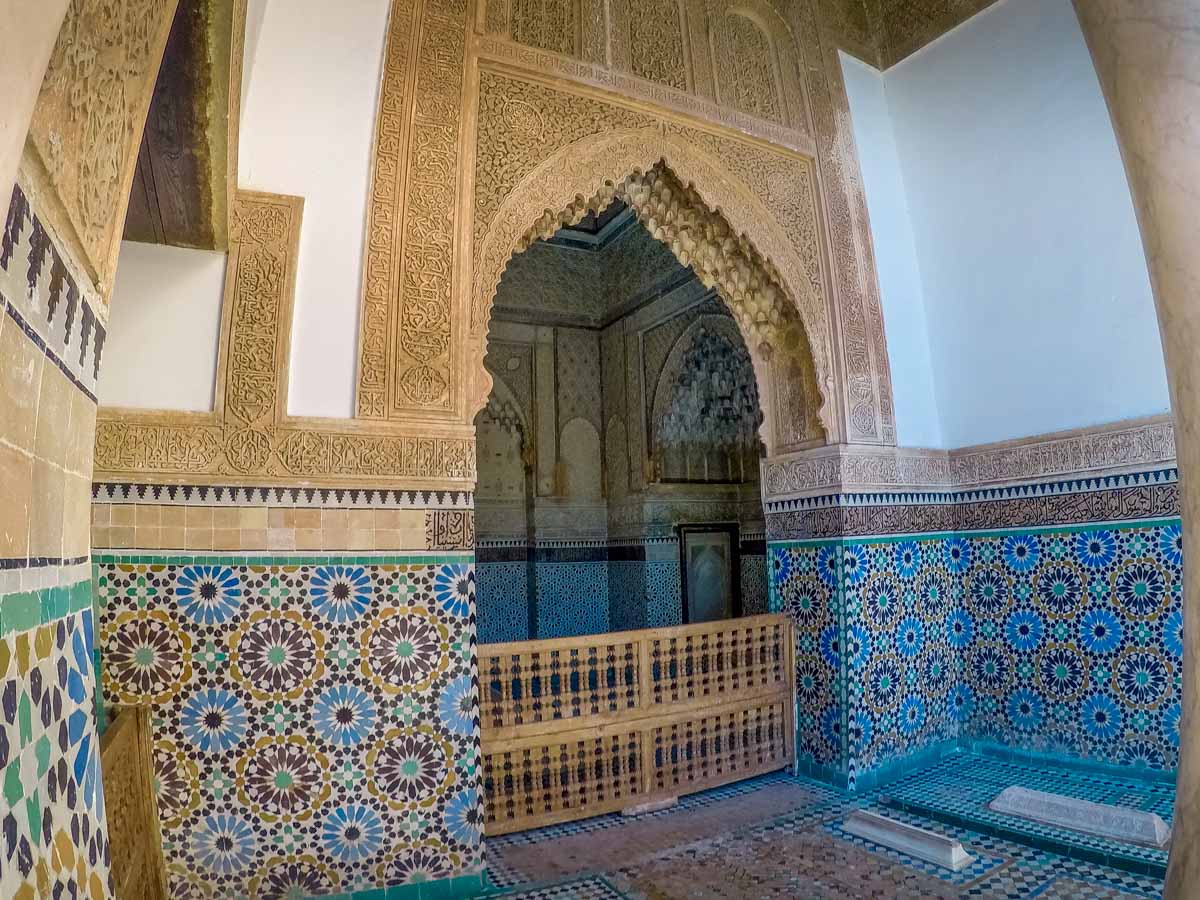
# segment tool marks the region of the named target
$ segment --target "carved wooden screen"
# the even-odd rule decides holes
[[[794,762],[794,641],[791,622],[785,615],[773,614],[692,625],[569,638],[484,645],[480,647],[481,714],[487,834],[496,835],[600,814],[701,790],[785,767]]]
[[[149,709],[145,707],[124,707],[102,738],[101,760],[110,842],[112,878],[116,897],[122,900],[166,900],[166,874],[162,851],[162,841],[153,784],[154,778]]]

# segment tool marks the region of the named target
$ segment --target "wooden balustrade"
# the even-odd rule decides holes
[[[792,765],[795,751],[794,642],[791,622],[786,615],[772,614],[693,625],[557,639],[482,645],[478,651],[487,835],[496,835],[601,814],[709,788]]]
[[[166,874],[155,794],[149,707],[122,707],[101,740],[101,761],[109,835],[111,867],[115,896],[121,900],[167,900]]]

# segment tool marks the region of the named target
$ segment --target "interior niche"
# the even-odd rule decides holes
[[[730,309],[720,284],[736,282],[731,269],[696,263],[710,278],[701,277],[639,211],[615,196],[607,205],[528,243],[508,264],[493,300],[486,365],[492,391],[476,421],[480,475],[476,498],[479,635],[482,642],[559,637],[682,623],[702,614],[734,615],[766,609],[759,464],[766,451],[759,433],[764,421],[754,361],[742,332],[752,313]],[[727,541],[726,601],[703,606],[684,602],[683,530],[702,536],[709,531]],[[752,331],[762,340],[779,340],[785,330],[764,321]],[[685,231],[672,230],[676,244],[692,240]]]

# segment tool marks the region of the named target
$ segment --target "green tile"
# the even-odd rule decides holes
[[[27,630],[41,624],[41,601],[37,593],[28,592],[7,595],[0,600],[0,619],[3,623],[3,633],[13,633]]]
[[[23,691],[20,695],[17,706],[17,716],[20,746],[24,746],[32,742],[33,736],[32,726],[33,720],[32,702],[28,693]]]
[[[20,767],[20,757],[16,756],[6,767],[4,771],[3,796],[9,808],[16,808],[23,795],[23,788]]]
[[[41,779],[49,769],[50,758],[52,749],[50,740],[45,734],[36,742],[35,752],[38,768],[38,778]]]
[[[35,788],[31,795],[25,799],[25,809],[29,830],[29,834],[35,836],[40,834],[42,830],[42,815],[39,791]]]

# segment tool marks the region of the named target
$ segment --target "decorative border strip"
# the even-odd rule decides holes
[[[1124,475],[1047,485],[1045,491],[1022,487],[940,494],[882,494],[830,496],[787,501],[766,514],[770,541],[814,538],[851,539],[887,535],[927,535],[931,533],[973,533],[998,529],[1019,530],[1062,527],[1075,528],[1115,522],[1144,523],[1148,521],[1175,520],[1181,515],[1177,471],[1172,469],[1134,475]]]
[[[89,556],[64,560],[57,560],[53,558],[38,558],[34,560],[14,559],[0,560],[5,565],[0,568],[0,597],[21,592],[38,591],[61,588],[89,578],[91,569]]]
[[[845,493],[802,496],[794,498],[769,501],[763,508],[767,515],[808,509],[911,505],[962,505],[971,503],[1058,496],[1157,485],[1178,484],[1178,470],[1174,467],[1155,470],[1033,484],[1024,484],[999,487],[933,492],[910,491]]]
[[[90,575],[83,580],[77,580],[69,585],[57,586],[0,596],[0,639],[14,633],[27,631],[50,623],[69,615],[92,607],[92,581]]]
[[[67,363],[49,347],[39,333],[29,324],[12,303],[9,303],[4,294],[0,291],[0,307],[26,335],[31,342],[41,351],[44,356],[56,365],[66,378],[94,404],[98,402],[96,394],[85,384],[80,379]]]
[[[93,566],[121,564],[204,564],[249,565],[266,564],[284,566],[323,565],[400,565],[469,564],[474,562],[474,552],[414,551],[399,555],[391,553],[374,554],[362,552],[331,551],[327,553],[308,552],[301,555],[294,554],[282,555],[277,551],[191,554],[174,551],[130,550],[119,553],[100,552],[93,556]]]
[[[9,570],[32,569],[55,566],[56,567],[77,565],[88,561],[88,555],[70,558],[48,557],[14,558],[0,558],[0,570]]]
[[[472,50],[483,60],[517,66],[568,78],[580,83],[616,93],[624,97],[652,103],[675,113],[680,113],[747,134],[814,158],[817,152],[812,137],[800,131],[766,121],[718,104],[703,97],[643,79],[603,66],[533,48],[494,36],[480,37],[476,36]]]
[[[781,501],[825,494],[912,492],[932,494],[1028,484],[1053,479],[1077,480],[1172,466],[1175,460],[1174,428],[1170,416],[1157,416],[1091,428],[1052,433],[1000,443],[967,447],[949,451],[854,445],[830,446],[774,458],[764,465],[764,483],[767,507]]]
[[[24,188],[18,183],[13,190],[0,240],[0,298],[9,315],[39,347],[92,402],[96,402],[96,384],[106,332],[102,317],[105,313],[88,280],[77,273],[73,260],[59,249],[54,236],[36,213]]]
[[[228,507],[245,506],[264,506],[310,508],[408,509],[444,509],[469,510],[474,508],[473,492],[460,490],[395,490],[351,487],[343,488],[193,485],[110,482],[94,482],[92,488],[93,502],[120,504],[127,503],[148,503],[168,505]]]
[[[888,534],[836,537],[787,538],[770,541],[770,547],[834,547],[840,544],[893,544],[915,540],[942,540],[965,536],[975,538],[1004,537],[1012,533],[1012,529],[993,529],[954,529],[906,534]],[[1081,527],[1070,523],[1038,526],[1019,530],[1023,533],[1052,534],[1061,532],[1074,534],[1099,530],[1122,531],[1167,526],[1180,523],[1178,518],[1168,518],[1133,521],[1123,520],[1090,522]]]

